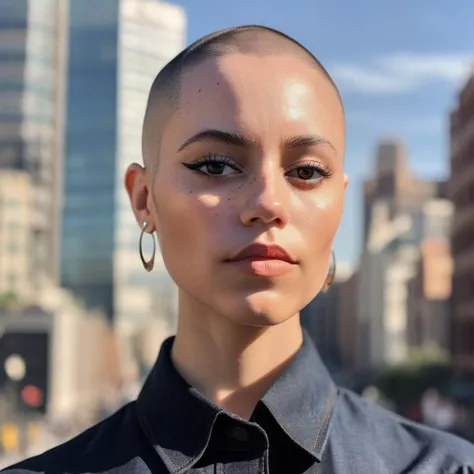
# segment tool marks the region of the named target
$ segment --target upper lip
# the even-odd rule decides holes
[[[297,263],[295,259],[293,259],[285,249],[277,245],[253,244],[246,247],[242,250],[235,256],[230,259],[230,261],[237,261],[254,258],[271,259],[285,261],[292,264]]]

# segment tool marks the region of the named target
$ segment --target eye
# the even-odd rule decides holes
[[[292,179],[295,179],[307,182],[316,182],[320,180],[331,176],[331,172],[317,164],[311,163],[301,165],[288,172],[286,175],[287,176]]]
[[[239,173],[241,172],[233,160],[229,157],[217,155],[208,155],[202,158],[201,158],[190,164],[183,163],[184,166],[191,170],[210,176],[225,176]]]
[[[232,167],[224,163],[210,162],[212,163],[207,163],[203,165],[199,168],[200,171],[210,175],[216,176],[221,175],[226,175],[234,173],[236,171]]]

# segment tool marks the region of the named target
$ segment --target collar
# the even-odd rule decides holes
[[[223,410],[205,398],[179,375],[172,363],[171,352],[174,337],[170,337],[163,343],[157,360],[136,402],[138,419],[147,437],[171,473],[178,474],[186,472],[203,454],[208,444],[216,419]],[[287,436],[320,462],[328,437],[338,391],[321,360],[308,334],[304,331],[304,341],[302,346],[277,380],[271,387],[261,400]]]
[[[171,353],[174,337],[170,337],[163,342],[157,361],[152,369],[136,402],[137,414],[140,423],[148,439],[156,450],[171,473],[176,474],[184,472],[196,462],[203,454],[209,441],[216,418],[222,410],[202,396],[199,392],[188,384],[175,369],[171,359]]]
[[[321,359],[308,333],[304,330],[303,345],[264,396],[261,401],[267,408],[281,427],[290,438],[320,462],[329,436],[330,428],[337,399],[337,389]]]

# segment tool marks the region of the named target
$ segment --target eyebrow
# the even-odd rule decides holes
[[[248,147],[254,143],[253,141],[239,134],[231,132],[227,132],[214,129],[207,129],[196,134],[191,137],[182,144],[178,151],[181,151],[193,143],[211,140],[220,142],[226,144],[241,147]]]
[[[288,139],[285,143],[286,148],[292,149],[296,149],[305,147],[318,146],[322,146],[330,148],[333,152],[337,153],[335,148],[330,141],[320,136],[314,135],[300,135]]]
[[[185,141],[178,150],[180,152],[193,143],[201,142],[210,140],[217,141],[222,143],[239,147],[249,147],[255,144],[254,140],[233,132],[227,132],[215,129],[207,129],[194,135]],[[298,135],[290,138],[284,142],[284,146],[289,149],[295,149],[313,146],[325,146],[336,152],[335,148],[329,140],[317,135]]]

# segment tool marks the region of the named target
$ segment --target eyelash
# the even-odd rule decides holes
[[[294,171],[300,169],[309,169],[318,173],[324,178],[330,178],[333,174],[331,170],[325,166],[319,163],[312,161],[308,161],[300,163],[299,163],[297,167],[294,168],[290,171]]]
[[[196,171],[207,176],[214,176],[204,173],[200,170],[203,166],[211,164],[219,164],[226,165],[230,167],[236,171],[241,172],[241,171],[235,163],[235,161],[231,158],[226,156],[215,154],[208,154],[190,164],[186,163],[182,163],[185,167],[193,171]]]
[[[200,170],[203,166],[211,164],[219,164],[226,165],[240,173],[242,172],[236,164],[234,160],[230,157],[216,154],[209,154],[191,163],[182,163],[186,168],[212,178],[221,176],[219,175],[210,175]],[[313,161],[308,161],[297,164],[299,165],[288,172],[300,169],[307,169],[319,173],[323,179],[329,178],[333,175],[332,171],[326,167]],[[290,177],[288,178],[299,180],[303,182],[311,182],[311,180],[305,180],[300,178]]]

